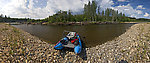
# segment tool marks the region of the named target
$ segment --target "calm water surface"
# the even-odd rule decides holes
[[[134,24],[110,24],[96,25],[92,25],[76,26],[66,26],[50,25],[31,25],[23,24],[21,25],[11,25],[13,26],[21,29],[27,32],[28,32],[33,35],[38,37],[43,40],[51,44],[56,44],[63,36],[63,34],[62,34],[64,30],[73,31],[74,31],[78,32],[82,39],[88,48],[89,47],[90,47],[102,44],[106,42],[107,41],[114,39],[116,37],[117,37],[125,32],[127,28],[128,30],[128,28]],[[83,38],[84,37],[86,38]]]

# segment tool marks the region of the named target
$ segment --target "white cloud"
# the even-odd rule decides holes
[[[127,1],[125,0],[117,0],[121,2]]]
[[[137,14],[142,14],[144,13],[140,10],[136,10]]]
[[[75,13],[80,12],[83,10],[84,4],[86,4],[90,1],[93,1],[91,0],[0,0],[0,14],[4,14],[12,17],[18,17],[16,18],[21,17],[36,18],[44,18],[54,14],[58,11],[61,10],[65,11],[70,10]],[[113,1],[111,0],[95,0],[98,2],[98,6],[99,4],[102,8],[103,9],[110,8],[111,6],[112,4],[113,6]]]
[[[144,16],[147,17],[150,15],[147,13],[146,12]]]
[[[0,14],[3,14],[8,15],[12,17],[23,17],[38,18],[44,18],[50,16],[48,15],[53,15],[55,13],[59,10],[67,11],[68,10],[72,10],[74,12],[78,12],[83,9],[84,4],[87,4],[88,2],[88,0],[9,0],[7,1],[9,2],[5,2],[8,0],[1,0],[0,1]],[[42,1],[45,1],[46,3],[46,5],[43,7],[39,6],[38,7],[39,3],[44,5],[45,3],[42,3]]]
[[[81,13],[81,11],[83,11],[84,4],[86,4],[89,2],[87,1],[91,1],[93,0],[0,0],[0,14],[4,14],[12,17],[23,18],[21,17],[36,18],[45,18],[56,13],[57,11],[61,10],[65,11],[70,10],[75,13]],[[111,6],[115,3],[113,3],[113,0],[96,0],[99,7],[100,6],[101,6],[101,10],[103,10],[107,8],[111,8],[120,11],[118,12],[122,12],[129,16],[134,17],[140,17],[144,15],[142,11],[140,10],[136,10],[139,9],[146,9],[142,7],[144,6],[142,5],[137,6],[137,9],[134,9],[130,4],[126,5],[122,5],[114,7]],[[128,1],[126,0],[117,0],[120,1]]]
[[[140,16],[144,13],[140,10],[135,9],[129,4],[127,5],[122,5],[114,7],[111,9],[118,10],[120,12],[122,12],[128,16],[132,17],[136,17],[137,18],[142,17]]]
[[[98,4],[97,2],[98,6],[99,6],[103,9],[109,8],[113,6],[110,6],[114,4],[112,0],[97,0]]]
[[[139,5],[138,4],[137,9],[146,9],[142,7],[144,6],[143,5]]]

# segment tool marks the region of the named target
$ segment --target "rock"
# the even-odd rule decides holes
[[[60,61],[60,63],[63,62],[78,62],[82,63],[83,62],[87,63],[100,62],[104,62],[108,63],[119,62],[119,60],[125,59],[132,63],[133,62],[136,60],[141,63],[143,62],[141,61],[148,61],[149,59],[149,53],[144,54],[146,55],[142,55],[144,50],[148,50],[146,49],[149,48],[150,48],[147,43],[149,38],[145,37],[150,35],[147,30],[150,29],[145,27],[150,27],[150,25],[142,25],[142,27],[139,23],[138,25],[134,25],[126,32],[117,38],[111,41],[109,41],[101,45],[98,45],[94,47],[88,48],[83,49],[83,53],[79,55],[73,54],[75,53],[70,50],[68,51],[62,51],[59,55],[59,51],[54,49],[53,48],[54,45],[51,45],[47,43],[44,41],[42,41],[26,32],[23,33],[20,31],[21,34],[14,35],[16,34],[11,33],[11,29],[9,33],[5,31],[0,32],[1,33],[6,35],[2,36],[6,38],[3,38],[3,42],[0,42],[0,56],[2,59],[0,58],[0,61],[9,62],[8,60],[12,60],[12,62],[16,62],[15,61],[19,62],[20,61],[22,63],[23,61],[27,63],[29,62],[38,63],[39,61],[46,62],[56,62]],[[16,42],[12,40],[18,40],[17,46],[12,46],[13,42]],[[143,26],[145,32],[141,32],[140,29],[141,31]],[[138,55],[136,54],[139,53],[139,57],[134,57],[134,56]],[[11,52],[8,51],[13,50],[12,55],[10,54]],[[20,39],[15,39],[19,36],[17,35],[22,35],[18,38]],[[148,59],[143,59],[143,56],[146,58]],[[139,47],[139,51],[137,50],[139,46],[140,48]],[[147,46],[147,48],[146,48],[143,46]],[[25,54],[20,54],[23,52]],[[87,58],[86,60],[83,58]],[[139,60],[136,59],[139,58]],[[1,23],[0,25],[1,27]],[[147,34],[146,36],[146,32]],[[22,38],[24,39],[21,39]],[[139,45],[140,43],[140,46]]]
[[[29,63],[27,62],[29,61],[25,60],[26,63]]]
[[[54,53],[55,57],[57,54],[58,53]]]
[[[1,63],[5,63],[3,60]]]
[[[55,60],[57,56],[53,56],[54,58]]]
[[[77,62],[75,61],[77,60],[73,60],[73,63]]]
[[[42,56],[43,54],[44,53],[39,53],[39,56]]]
[[[90,61],[87,62],[90,63]]]
[[[46,55],[49,57],[52,55],[50,54]]]

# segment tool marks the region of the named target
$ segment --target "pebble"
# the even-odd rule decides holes
[[[90,61],[87,62],[90,63]]]
[[[145,61],[149,60],[149,57],[148,48],[150,48],[150,46],[147,45],[147,40],[148,42],[150,35],[150,31],[144,32],[139,31],[143,28],[150,27],[150,25],[146,25],[142,26],[139,24],[135,24],[128,30],[123,34],[117,38],[111,41],[109,41],[101,45],[97,45],[96,47],[88,48],[83,49],[84,52],[83,53],[78,55],[74,54],[74,52],[70,51],[63,51],[61,52],[52,48],[55,45],[51,45],[43,41],[39,40],[40,39],[36,37],[22,31],[22,34],[19,34],[25,39],[21,39],[17,40],[19,43],[18,42],[16,46],[13,45],[15,41],[14,39],[16,38],[19,37],[15,35],[15,33],[7,31],[8,32],[2,31],[4,32],[1,32],[4,36],[2,44],[3,44],[0,48],[0,61],[5,61],[9,62],[10,59],[12,59],[12,62],[16,62],[20,61],[20,63],[26,62],[24,63],[33,62],[38,63],[39,61],[44,62],[42,61],[51,62],[68,62],[69,60],[69,63],[75,62],[82,63],[82,62],[89,63],[97,62],[102,63],[104,62],[109,63],[119,62],[119,60],[125,60],[129,62],[129,63],[132,62],[138,61],[137,60],[136,58],[140,58],[138,60],[141,61]],[[146,56],[144,57],[148,59],[144,59],[141,57],[139,56]],[[149,37],[144,36],[146,35],[149,36]],[[11,50],[14,52],[9,52]],[[144,52],[144,51],[146,51],[145,55]],[[2,26],[0,29],[3,28]],[[9,45],[9,46],[7,45],[8,43]],[[138,39],[141,38],[143,39]],[[138,55],[139,57],[136,56]],[[1,27],[1,23],[0,25]],[[146,31],[145,29],[144,31]],[[11,39],[12,37],[13,39]]]

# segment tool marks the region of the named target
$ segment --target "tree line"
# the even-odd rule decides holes
[[[124,16],[126,15],[121,12],[119,14],[119,12],[112,9],[107,8],[106,10],[101,10],[100,6],[97,6],[97,3],[94,1],[90,2],[89,0],[89,3],[84,5],[84,9],[83,14],[73,15],[71,11],[72,10],[66,11],[61,11],[61,10],[57,12],[57,13],[42,20],[42,21],[51,22],[75,22],[80,21],[80,22],[84,21],[82,22],[87,21],[96,21],[107,22],[105,21],[114,22],[120,22],[131,21],[135,21],[135,19],[130,19],[130,17]]]
[[[0,22],[26,22],[30,20],[32,19],[26,18],[12,18],[8,16],[1,14],[0,17]]]

